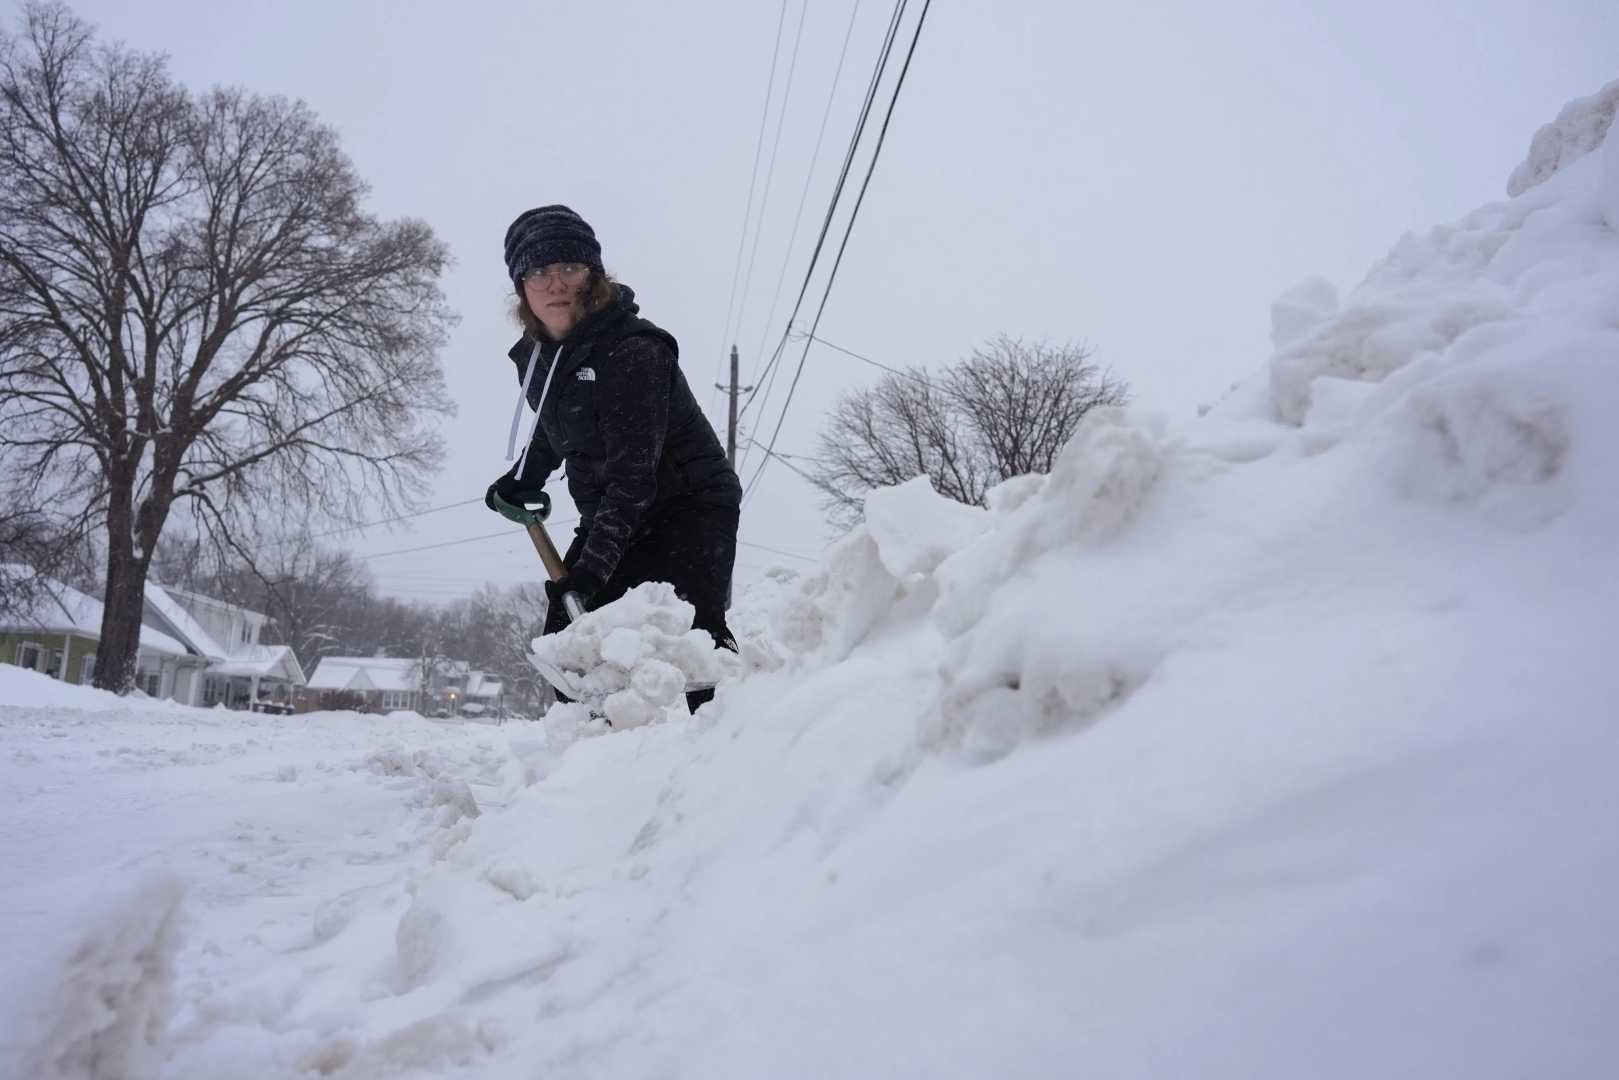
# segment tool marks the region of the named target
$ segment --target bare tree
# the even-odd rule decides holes
[[[312,671],[323,655],[354,655],[349,647],[356,628],[366,622],[366,612],[376,604],[370,570],[347,552],[320,546],[305,531],[261,547],[252,561],[237,560],[222,569],[214,566],[192,537],[180,544],[161,547],[151,569],[166,583],[194,589],[270,616],[274,620],[262,641],[290,645],[305,673]]]
[[[51,610],[51,602],[57,598],[56,583],[84,587],[93,575],[90,565],[90,554],[83,545],[54,525],[48,515],[29,507],[0,506],[0,619],[27,623],[37,618],[40,610]]]
[[[163,529],[177,509],[214,545],[247,556],[254,514],[291,504],[334,517],[410,506],[438,452],[433,413],[450,412],[436,355],[451,319],[438,286],[446,249],[419,220],[380,221],[360,209],[366,189],[330,130],[302,104],[225,88],[194,96],[170,80],[161,58],[96,44],[92,29],[59,5],[28,5],[20,34],[0,34],[0,448],[10,488],[0,496],[9,505],[46,508],[59,529],[101,531],[106,548],[105,605],[95,684],[122,692],[132,685],[146,578]]]
[[[861,519],[865,495],[875,488],[895,485],[925,474],[939,494],[980,507],[989,488],[1013,476],[1047,472],[1085,414],[1094,407],[1123,404],[1129,397],[1125,385],[1093,361],[1088,346],[1031,344],[1001,334],[942,372],[930,375],[917,367],[884,376],[875,386],[845,393],[833,408],[819,439],[819,457],[809,476],[826,497],[824,504],[834,522],[846,528]]]
[[[554,691],[537,673],[527,658],[532,640],[541,634],[549,604],[539,584],[523,583],[503,589],[490,586],[482,587],[468,602],[466,655],[481,667],[496,674],[502,679],[509,705],[521,704],[542,709],[554,701]]]

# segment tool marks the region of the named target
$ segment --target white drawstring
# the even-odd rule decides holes
[[[531,353],[510,427],[507,450],[505,456],[510,461],[514,455],[522,408],[540,355],[541,344],[537,340]]]
[[[539,426],[541,411],[555,372],[560,365],[563,349],[559,346],[542,387],[541,393],[523,450],[511,475],[515,477],[521,477],[528,453],[532,445],[536,428]],[[526,395],[527,379],[525,379],[523,394],[518,403],[518,412],[514,419],[511,438],[515,439],[517,421]],[[538,362],[540,347],[538,341],[531,357],[529,376],[532,376],[534,365]],[[508,459],[512,452],[513,446],[508,444]]]

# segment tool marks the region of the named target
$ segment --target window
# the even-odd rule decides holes
[[[210,706],[216,703],[218,691],[216,680],[210,677],[203,677],[203,683],[202,704]]]
[[[32,670],[38,670],[42,649],[37,643],[29,642],[23,642],[16,647],[16,665]]]
[[[93,682],[96,664],[96,654],[92,653],[84,657],[81,666],[81,677],[80,681],[82,685],[89,685]]]
[[[161,696],[161,670],[140,673],[137,678],[137,685],[150,697],[156,698]]]
[[[63,651],[59,649],[54,649],[49,652],[48,663],[44,670],[47,675],[53,678],[63,678],[63,669],[65,658]]]

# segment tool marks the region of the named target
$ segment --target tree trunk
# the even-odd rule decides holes
[[[127,695],[134,687],[138,664],[139,639],[144,609],[144,592],[150,560],[150,553],[135,551],[130,507],[114,493],[108,519],[108,554],[104,596],[104,613],[100,633],[94,681],[95,687]]]

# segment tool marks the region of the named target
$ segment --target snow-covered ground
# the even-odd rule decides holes
[[[1560,116],[1512,179],[1517,197],[1400,243],[1341,301],[1329,284],[1310,282],[1277,301],[1273,359],[1198,420],[1177,427],[1135,412],[1093,414],[1050,476],[1005,484],[986,513],[949,504],[915,483],[875,495],[869,518],[813,575],[756,589],[738,607],[747,667],[701,713],[610,733],[570,705],[538,724],[480,727],[332,713],[276,719],[119,700],[0,666],[0,746],[4,1050],[0,1075],[40,1077],[1162,1077],[1566,1077],[1612,1075],[1619,985],[1619,171],[1618,83]]]

